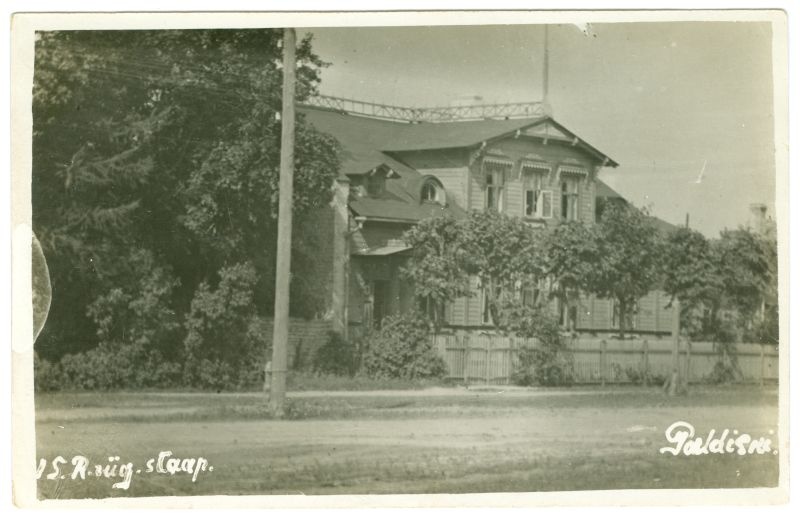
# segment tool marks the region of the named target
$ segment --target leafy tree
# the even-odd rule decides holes
[[[554,289],[551,295],[557,297],[567,305],[574,303],[579,293],[588,291],[593,288],[590,282],[599,262],[601,261],[598,235],[595,227],[579,221],[561,222],[547,234],[544,245],[544,253],[545,273],[551,281],[551,285]]]
[[[663,280],[663,289],[673,300],[677,298],[680,302],[681,316],[681,328],[691,336],[701,332],[703,325],[701,319],[703,309],[716,307],[724,287],[724,282],[720,274],[716,255],[711,243],[699,232],[686,228],[678,228],[667,235],[662,258]]]
[[[439,326],[442,320],[439,310],[444,303],[451,302],[458,298],[471,295],[467,266],[469,257],[465,244],[465,225],[451,217],[446,216],[423,220],[405,233],[403,239],[412,248],[413,254],[401,272],[402,277],[413,282],[415,294],[419,299],[432,301],[435,310],[434,323]]]
[[[736,310],[742,323],[751,320],[760,309],[774,279],[773,268],[775,262],[776,252],[768,240],[747,229],[725,230],[714,244],[715,253],[720,275],[724,289],[725,302]]]
[[[522,220],[492,211],[472,211],[464,223],[465,229],[464,239],[465,247],[469,252],[468,272],[478,277],[481,287],[485,292],[489,306],[489,311],[496,328],[501,320],[500,303],[502,298],[514,293],[522,284],[534,281],[545,274],[542,252],[542,233],[526,225]]]
[[[137,254],[147,254],[153,268],[175,277],[171,292],[158,295],[160,304],[181,322],[202,280],[217,285],[224,267],[251,262],[256,272],[253,304],[266,313],[272,306],[280,124],[275,115],[281,107],[280,29],[251,30],[115,31],[75,31],[45,32],[37,34],[33,97],[33,225],[49,263],[54,295],[49,321],[36,348],[50,358],[96,345],[99,314],[117,324],[130,321],[123,315],[107,315],[111,307],[122,309],[124,305],[110,304],[108,297],[138,298],[144,289],[140,273],[131,268]],[[336,141],[317,132],[299,116],[297,128],[295,190],[296,223],[328,202],[338,166]],[[308,37],[298,44],[298,100],[315,92],[323,62],[312,51]],[[312,314],[322,306],[319,291],[292,282],[293,314]],[[297,239],[293,251],[295,274],[314,267],[311,258],[317,245]]]
[[[634,309],[637,301],[657,286],[660,280],[660,267],[662,242],[659,233],[647,217],[646,212],[627,204],[607,204],[595,229],[597,261],[593,264],[586,281],[588,290],[602,298],[610,298],[616,301],[619,311],[619,335],[624,337],[627,318]]]

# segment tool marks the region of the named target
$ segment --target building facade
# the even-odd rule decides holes
[[[435,122],[386,120],[318,107],[302,107],[299,112],[320,131],[333,135],[342,144],[342,168],[329,217],[333,215],[332,302],[333,328],[355,336],[376,325],[387,315],[405,312],[416,306],[413,288],[399,273],[411,250],[402,242],[402,234],[422,219],[445,214],[462,219],[471,210],[491,210],[518,217],[533,226],[552,226],[571,219],[593,224],[596,218],[598,201],[619,196],[597,179],[602,169],[618,164],[543,112],[534,117]],[[582,333],[613,333],[618,327],[614,305],[609,301],[585,296],[573,307],[561,307],[558,301],[551,302],[564,327]],[[452,330],[492,329],[485,299],[475,279],[474,296],[458,299],[444,308],[445,325]],[[667,299],[656,291],[643,298],[629,328],[635,333],[668,334],[671,329],[671,311],[663,309]]]

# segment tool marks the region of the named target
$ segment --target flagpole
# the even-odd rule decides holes
[[[547,23],[544,27],[544,51],[543,58],[542,87],[543,92],[542,99],[543,103],[547,106],[549,91],[549,60],[548,37],[548,26]]]

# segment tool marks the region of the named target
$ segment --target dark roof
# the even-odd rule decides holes
[[[394,158],[392,152],[470,147],[514,133],[518,130],[548,122],[565,132],[574,135],[549,117],[501,120],[485,120],[439,123],[408,123],[382,120],[349,114],[338,111],[305,106],[297,109],[307,120],[320,131],[334,136],[342,146],[341,158],[343,175],[365,175],[384,164],[398,174],[398,178],[386,179],[386,195],[378,198],[364,197],[350,202],[351,209],[359,216],[414,222],[437,214],[448,213],[456,217],[461,217],[466,213],[451,200],[444,206],[428,203],[420,203],[420,185],[421,173]],[[599,158],[606,158],[603,154],[581,141],[580,146]],[[609,158],[608,165],[617,166]]]
[[[596,198],[624,199],[624,197],[614,190],[609,186],[599,179],[596,179],[596,190],[595,194]]]
[[[629,203],[625,198],[609,186],[599,179],[596,179],[596,186],[595,197],[598,198],[620,200]],[[647,215],[647,218],[654,227],[660,232],[666,234],[675,230],[679,227],[652,215]]]

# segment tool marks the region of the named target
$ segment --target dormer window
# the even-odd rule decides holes
[[[421,191],[421,201],[424,202],[443,203],[444,199],[444,195],[442,187],[433,180],[428,178],[423,184]]]
[[[377,197],[381,196],[385,190],[385,176],[381,173],[377,172],[368,176],[366,179],[365,185],[368,196]]]

